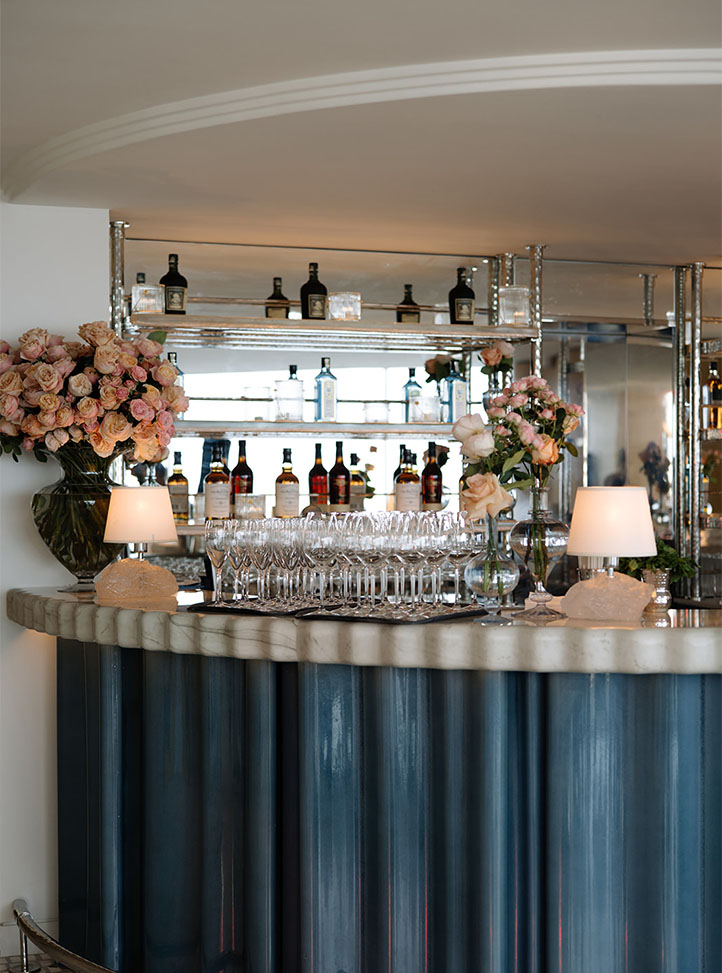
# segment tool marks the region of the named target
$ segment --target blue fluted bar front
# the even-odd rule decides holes
[[[127,649],[58,640],[58,741],[60,938],[64,945],[125,973],[506,973],[720,972],[722,951],[722,677],[717,675],[598,675],[434,670],[281,663]]]

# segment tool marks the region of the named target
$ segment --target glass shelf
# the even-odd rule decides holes
[[[216,420],[196,421],[177,420],[175,424],[175,437],[236,438],[240,436],[246,438],[271,435],[293,437],[301,436],[316,437],[344,437],[348,439],[380,439],[406,437],[410,439],[421,438],[451,438],[452,423],[362,423],[271,421],[252,420],[246,421],[220,421]]]

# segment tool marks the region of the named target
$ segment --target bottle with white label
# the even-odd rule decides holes
[[[224,466],[223,448],[221,444],[214,444],[212,448],[212,456],[210,470],[204,479],[205,515],[206,520],[226,519],[230,518],[230,477]]]
[[[276,479],[275,492],[276,497],[275,510],[275,517],[299,517],[299,480],[292,471],[291,448],[284,448],[283,455],[282,471]]]
[[[160,279],[159,283],[164,289],[164,310],[166,314],[186,314],[187,279],[178,271],[178,254],[169,254],[168,258],[169,264],[168,272]]]
[[[422,389],[415,379],[415,368],[409,368],[409,379],[404,386],[405,412],[405,422],[412,422],[421,421],[422,415],[419,401],[422,393]]]
[[[443,420],[450,423],[454,423],[460,418],[468,413],[467,400],[467,382],[456,369],[456,364],[453,360],[450,365],[450,373],[444,380],[443,413]]]
[[[421,487],[419,475],[414,469],[415,457],[406,449],[401,471],[396,479],[394,488],[395,498],[395,510],[400,511],[421,511]]]
[[[337,417],[337,380],[330,370],[330,358],[323,357],[321,361],[321,370],[315,380],[315,421],[335,421]]]

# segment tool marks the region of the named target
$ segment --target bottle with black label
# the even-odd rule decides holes
[[[246,445],[245,441],[239,441],[239,450],[238,461],[231,474],[231,515],[238,517],[241,510],[241,504],[237,502],[236,498],[253,494],[253,472],[247,462],[246,455]]]
[[[414,300],[412,294],[412,284],[404,284],[404,298],[397,307],[396,316],[397,323],[418,323],[420,320],[420,310],[418,305]]]
[[[359,458],[357,454],[351,452],[350,461],[350,506],[351,510],[363,510],[367,489],[367,483],[359,468]]]
[[[468,286],[465,267],[457,268],[457,284],[449,293],[449,300],[450,322],[454,324],[474,324],[474,310],[475,292]]]
[[[273,293],[267,298],[265,306],[265,314],[266,318],[289,318],[289,307],[288,300],[282,292],[282,278],[278,277],[273,277]]]
[[[227,519],[230,515],[230,477],[224,466],[223,448],[221,444],[214,444],[212,448],[212,456],[210,470],[204,479],[205,515],[206,520]]]
[[[301,287],[300,294],[302,319],[321,320],[326,319],[327,289],[318,279],[318,264],[312,261],[309,265],[309,280]]]
[[[442,510],[442,477],[441,470],[437,462],[437,452],[436,443],[430,441],[427,452],[427,462],[422,473],[422,510]]]
[[[421,510],[421,493],[420,478],[414,468],[415,457],[410,451],[405,450],[403,465],[401,471],[396,479],[394,491],[395,495],[395,510],[403,512]]]
[[[409,368],[409,379],[404,386],[405,412],[405,422],[411,422],[420,421],[423,417],[421,412],[420,403],[420,398],[422,394],[422,389],[415,379],[415,368]]]
[[[321,361],[321,370],[315,380],[315,421],[335,421],[337,417],[336,405],[337,401],[337,379],[330,371],[330,358],[323,357]]]
[[[283,448],[283,456],[282,471],[276,479],[275,490],[276,501],[275,506],[275,516],[287,518],[299,516],[299,480],[292,471],[291,448]]]
[[[187,524],[189,517],[189,483],[182,471],[182,465],[181,452],[177,451],[174,454],[174,463],[173,472],[167,482],[174,519],[176,523]]]
[[[722,429],[722,381],[719,374],[717,361],[711,361],[709,365],[709,372],[707,381],[702,390],[703,412],[703,428],[718,430]]]
[[[315,459],[314,464],[309,472],[309,495],[311,504],[324,507],[328,505],[329,499],[329,475],[323,464],[321,454],[322,445],[318,442],[315,446]]]
[[[168,272],[161,278],[159,283],[164,287],[164,309],[166,314],[186,314],[187,279],[178,272],[178,254],[169,254],[168,258],[169,264]]]
[[[343,462],[343,445],[341,441],[336,441],[336,462],[329,472],[329,492],[330,508],[341,511],[350,510],[350,474]]]

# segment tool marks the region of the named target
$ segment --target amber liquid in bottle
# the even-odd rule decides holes
[[[421,509],[421,499],[420,478],[414,468],[415,457],[406,449],[402,469],[395,481],[395,509],[399,511],[417,511]]]
[[[282,291],[282,278],[278,277],[273,277],[273,293],[266,299],[265,310],[265,316],[268,318],[289,318],[289,307],[288,300]]]
[[[206,476],[204,482],[205,506],[205,520],[226,519],[230,517],[230,476],[224,469],[222,446],[218,445],[213,447],[210,471]]]
[[[336,444],[336,462],[329,472],[329,493],[331,506],[332,505],[348,508],[350,501],[350,474],[343,462],[343,449],[342,442],[338,441]]]
[[[412,284],[404,284],[404,297],[397,307],[396,316],[397,323],[418,323],[420,320],[420,310],[412,295]]]
[[[366,480],[359,470],[359,456],[353,452],[350,457],[351,468],[350,469],[350,504],[351,510],[363,510],[365,497],[367,492],[367,485]]]
[[[299,512],[299,480],[292,471],[291,448],[284,448],[283,455],[282,471],[276,479],[276,494],[275,517],[297,517]]]
[[[709,368],[709,375],[703,391],[703,424],[706,429],[722,430],[722,381],[719,374],[717,361],[711,361]]]
[[[437,455],[436,444],[432,442],[428,444],[428,461],[422,473],[422,501],[424,509],[433,510],[441,509],[442,497],[442,477],[441,470],[437,463]]]
[[[239,496],[249,495],[253,493],[253,473],[246,459],[246,445],[245,441],[239,441],[239,454],[238,461],[231,474],[230,480],[231,486],[231,503],[232,513],[235,514],[236,497]]]
[[[189,517],[189,483],[182,470],[181,452],[175,452],[173,472],[167,482],[174,519],[176,523],[187,524]]]
[[[321,455],[321,444],[315,444],[315,461],[313,466],[309,472],[309,487],[310,503],[315,505],[326,506],[329,502],[329,476],[328,472],[323,465]]]

